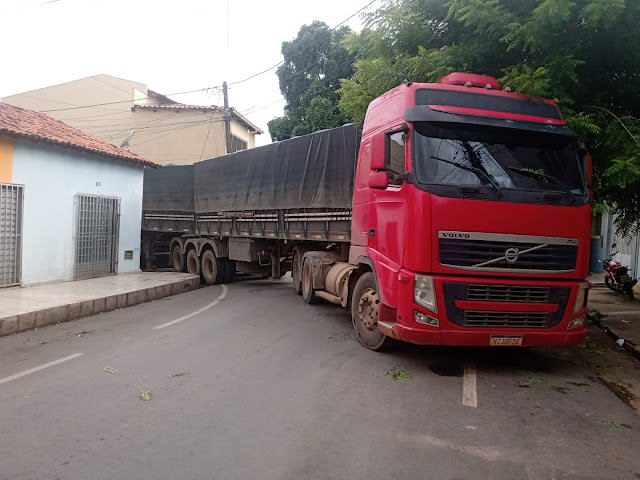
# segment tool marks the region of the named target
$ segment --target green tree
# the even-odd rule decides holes
[[[268,123],[269,132],[273,140],[277,141],[312,132],[321,129],[335,127],[344,124],[344,117],[338,108],[340,80],[352,76],[354,69],[354,57],[341,42],[352,31],[346,26],[332,31],[324,22],[315,21],[311,24],[301,27],[296,38],[281,45],[284,62],[277,71],[281,91],[286,101],[284,117],[275,118]]]
[[[609,208],[618,214],[618,224],[626,229],[635,228],[640,217],[640,68],[640,5],[637,0],[451,0],[391,0],[367,17],[366,27],[361,33],[348,35],[343,44],[357,58],[354,76],[341,82],[339,109],[350,120],[362,123],[369,101],[404,81],[431,82],[452,71],[481,73],[497,77],[503,86],[530,95],[557,99],[567,120],[586,144],[594,159],[594,191],[599,208]]]

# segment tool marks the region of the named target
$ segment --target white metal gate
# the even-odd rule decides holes
[[[76,195],[75,201],[76,217],[76,229],[74,275],[74,279],[85,279],[108,275],[117,273],[119,228],[120,218],[120,199],[116,198],[93,195]]]
[[[0,184],[0,287],[12,286],[20,284],[21,278],[22,222],[23,208],[23,185]]]

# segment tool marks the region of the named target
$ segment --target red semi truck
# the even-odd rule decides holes
[[[554,102],[504,91],[493,77],[455,72],[432,84],[406,83],[370,102],[361,135],[351,125],[217,158],[186,167],[163,167],[145,179],[143,247],[147,261],[167,264],[170,257],[174,269],[201,274],[207,283],[231,281],[236,271],[257,272],[276,278],[291,270],[294,290],[309,304],[321,299],[344,306],[351,316],[356,335],[363,346],[377,351],[391,338],[417,344],[483,346],[511,345],[516,346],[569,345],[581,342],[585,336],[590,220],[590,158],[580,147]]]

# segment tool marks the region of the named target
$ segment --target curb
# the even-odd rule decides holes
[[[638,360],[640,360],[640,350],[634,346],[634,344],[620,337],[616,334],[608,327],[604,325],[599,321],[590,318],[590,321],[604,332],[608,336],[614,340],[614,341]]]
[[[25,331],[70,321],[136,305],[158,299],[179,294],[198,289],[201,281],[197,278],[174,281],[162,285],[140,289],[104,297],[90,299],[74,303],[60,305],[35,311],[26,312],[15,316],[0,318],[0,338],[6,336]]]

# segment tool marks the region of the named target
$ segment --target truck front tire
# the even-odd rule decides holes
[[[171,251],[171,261],[173,270],[177,272],[185,272],[186,268],[186,264],[185,257],[183,253],[180,245],[176,243],[173,247]]]
[[[388,337],[378,330],[378,311],[380,302],[374,274],[371,272],[367,272],[360,276],[356,283],[353,293],[351,304],[351,313],[353,326],[357,337],[361,344],[367,348],[375,351],[383,348],[387,342]]]

